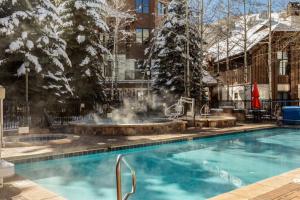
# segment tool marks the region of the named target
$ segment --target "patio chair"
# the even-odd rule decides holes
[[[249,121],[253,121],[254,120],[254,116],[252,112],[251,114],[251,110],[246,110],[246,112],[245,119]]]

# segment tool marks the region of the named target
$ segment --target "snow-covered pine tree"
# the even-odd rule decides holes
[[[184,71],[187,61],[186,46],[187,42],[186,31],[186,6],[185,1],[179,0],[172,0],[169,5],[167,14],[162,26],[157,29],[152,40],[149,48],[145,52],[146,56],[149,58],[145,64],[149,66],[151,59],[152,63],[150,67],[152,72],[152,77],[154,80],[153,85],[153,90],[159,95],[164,96],[173,95],[177,98],[185,95],[184,78]],[[202,62],[202,58],[200,58],[200,47],[201,39],[195,23],[190,23],[189,28],[190,38],[189,36],[190,53],[189,51],[190,57],[191,91],[191,97],[195,98],[198,100],[203,93],[201,88],[202,80],[202,72],[200,62]]]
[[[74,88],[74,95],[83,102],[90,103],[99,103],[106,100],[105,87],[105,78],[103,73],[103,69],[105,64],[105,56],[109,54],[109,51],[103,46],[103,34],[108,31],[108,27],[105,21],[105,7],[106,5],[104,0],[65,0],[60,3],[59,8],[60,15],[64,25],[61,28],[62,37],[66,40],[68,45],[67,50],[69,56],[72,61],[72,67],[68,75],[72,78],[71,83]]]
[[[14,73],[18,76],[24,76],[27,70],[31,76],[35,76],[34,80],[30,80],[30,87],[36,91],[44,92],[50,96],[55,96],[56,99],[62,100],[66,97],[72,95],[72,90],[69,85],[68,80],[65,76],[65,67],[71,66],[71,63],[66,52],[66,42],[58,36],[57,28],[61,21],[58,17],[56,7],[52,4],[50,0],[33,0],[29,1],[17,0],[0,0],[0,8],[5,8],[0,10],[0,65],[13,67],[17,64],[18,65]]]

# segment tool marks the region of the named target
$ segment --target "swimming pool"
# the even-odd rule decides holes
[[[127,161],[135,168],[137,176],[137,192],[132,199],[137,200],[203,200],[217,195],[258,181],[300,167],[300,130],[294,129],[271,129],[251,132],[252,133],[222,136],[148,147],[75,157],[16,165],[17,173],[32,180],[50,190],[55,192],[68,199],[73,200],[116,200],[115,181],[115,163],[118,154],[125,154]],[[130,173],[124,169],[123,186],[123,192],[129,191],[131,186]]]

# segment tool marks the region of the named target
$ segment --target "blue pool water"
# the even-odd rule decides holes
[[[258,181],[300,167],[300,130],[294,129],[272,129],[252,132],[245,134],[229,135],[184,142],[120,151],[39,162],[17,165],[17,173],[32,180],[48,189],[57,193],[70,200],[116,200],[115,181],[115,162],[118,154],[125,154],[128,161],[136,169],[137,179],[137,192],[132,199],[137,200],[202,200]],[[131,186],[130,173],[124,169],[124,175],[123,179],[124,191],[128,191]]]

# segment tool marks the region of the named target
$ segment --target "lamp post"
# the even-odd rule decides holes
[[[0,85],[0,162],[2,158],[2,154],[3,140],[3,120],[4,122],[3,117],[3,101],[5,98],[5,89],[4,87]]]
[[[147,85],[147,94],[148,102],[150,99],[150,82],[151,78],[150,80],[151,72],[149,68],[147,71],[148,82]]]
[[[190,37],[189,14],[190,14],[189,5],[189,0],[186,0],[185,4],[186,8],[185,12],[186,16],[186,28],[185,32],[186,36],[186,61],[185,78],[185,93],[186,97],[190,97],[190,59],[190,40],[189,42]]]
[[[27,61],[25,64],[25,72],[26,72],[25,76],[26,92],[25,90],[26,96],[25,94],[26,98],[26,115],[27,124],[28,128],[30,124],[29,113],[29,74],[30,70],[29,68],[29,64]]]

